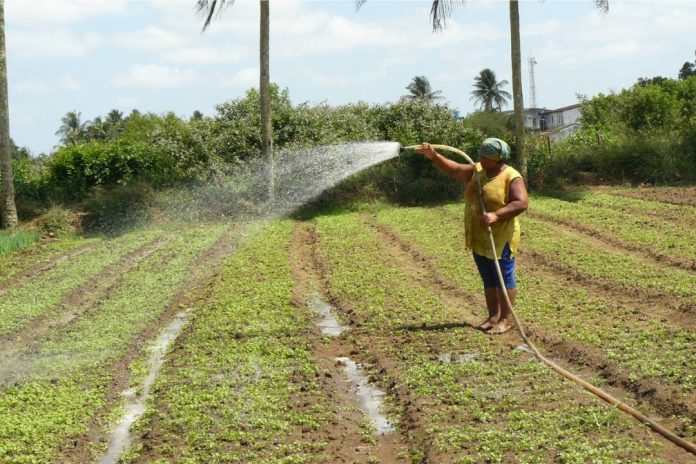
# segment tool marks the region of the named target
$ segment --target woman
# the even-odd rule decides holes
[[[512,328],[511,314],[500,285],[488,236],[488,225],[492,231],[499,263],[503,274],[505,287],[511,303],[514,303],[516,293],[515,270],[515,257],[520,241],[520,227],[517,217],[528,208],[528,196],[524,180],[518,171],[506,164],[510,154],[509,146],[502,139],[488,138],[481,145],[479,151],[480,162],[474,165],[457,163],[444,157],[438,153],[427,143],[417,150],[433,162],[439,169],[449,176],[468,182],[465,192],[465,235],[467,248],[472,250],[474,259],[483,282],[488,314],[488,319],[478,327],[490,334],[503,334]],[[478,198],[478,187],[475,180],[471,182],[475,172],[479,175],[481,183],[486,214],[482,213]]]

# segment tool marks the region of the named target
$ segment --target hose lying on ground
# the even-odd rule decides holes
[[[527,336],[521,324],[514,311],[512,304],[506,291],[502,291],[517,330],[523,340],[538,359],[549,367],[568,379],[573,381],[600,398],[632,416],[678,446],[696,455],[696,445],[678,436],[632,407],[612,396],[608,393],[566,370],[544,356],[531,341]],[[487,226],[488,235],[493,255],[498,278],[501,288],[505,288],[504,279],[499,264],[494,240],[491,227]],[[475,162],[464,152],[451,146],[431,144],[431,148],[449,151],[462,157],[473,166]],[[474,176],[477,183],[479,203],[482,213],[486,213],[482,192],[482,188],[479,176],[476,172]],[[423,145],[407,146],[403,149],[417,149]]]

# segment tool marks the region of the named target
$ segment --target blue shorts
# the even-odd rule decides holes
[[[494,261],[486,257],[473,253],[473,256],[484,285],[485,289],[500,287],[499,281]],[[509,244],[505,244],[502,255],[498,261],[503,277],[506,289],[512,289],[516,288],[515,275],[515,258],[511,258],[511,252]]]

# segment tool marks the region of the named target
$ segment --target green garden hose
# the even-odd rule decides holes
[[[573,381],[615,407],[629,414],[678,446],[696,455],[696,445],[685,440],[625,403],[615,398],[608,393],[566,370],[544,356],[529,339],[514,311],[513,307],[506,290],[502,292],[510,311],[516,328],[521,337],[539,360],[568,379]],[[491,227],[487,226],[489,240],[499,281],[501,288],[505,288],[504,279],[499,264],[494,240]],[[467,162],[473,166],[474,162],[464,151],[445,145],[431,144],[430,147],[451,152],[463,157]],[[475,171],[474,178],[477,182],[479,203],[482,213],[486,213],[482,192],[482,188],[479,175]],[[423,145],[403,146],[403,150],[419,148]]]

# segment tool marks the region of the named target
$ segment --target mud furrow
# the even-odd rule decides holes
[[[421,412],[407,388],[397,382],[395,374],[396,369],[394,361],[385,353],[378,348],[378,344],[373,342],[374,335],[364,333],[360,330],[351,330],[351,337],[358,349],[352,354],[358,357],[364,364],[373,366],[379,372],[379,376],[376,380],[387,392],[401,410],[399,422],[403,439],[408,445],[411,455],[420,456],[420,462],[425,463],[431,462],[430,451],[432,447],[432,437],[427,432],[420,419]],[[321,243],[315,225],[311,231],[311,242],[313,267],[319,275],[322,293],[327,296],[328,301],[348,318],[352,328],[361,324],[355,320],[356,311],[349,303],[338,298],[333,292],[329,281],[330,269],[328,263],[322,260],[320,254]],[[391,343],[399,343],[391,333]]]
[[[322,438],[329,443],[327,452],[333,456],[333,462],[358,463],[370,463],[373,456],[378,458],[381,463],[404,463],[408,460],[398,457],[399,448],[405,448],[402,438],[398,434],[389,436],[383,435],[374,437],[374,444],[366,443],[360,427],[365,417],[360,411],[358,402],[343,373],[336,361],[338,357],[356,356],[359,350],[343,337],[334,337],[327,343],[315,329],[308,334],[308,338],[314,350],[316,362],[324,373],[321,383],[323,392],[329,400],[335,416],[340,419],[330,430],[321,430]],[[294,229],[290,252],[292,272],[295,283],[293,290],[293,304],[307,311],[307,297],[313,292],[323,293],[324,289],[320,288],[320,277],[317,272],[312,248],[315,237],[310,224],[300,223]]]
[[[20,352],[24,352],[27,356],[31,355],[32,348],[41,342],[50,332],[67,325],[102,299],[107,297],[119,284],[122,276],[134,269],[145,259],[168,242],[167,237],[160,237],[154,239],[140,248],[125,255],[116,262],[101,271],[88,282],[78,287],[63,298],[54,309],[33,319],[26,325],[0,338],[0,359],[14,357]]]
[[[95,248],[98,245],[95,243],[90,243],[68,253],[51,259],[48,263],[42,262],[34,265],[9,279],[9,280],[0,284],[0,294],[4,293],[11,289],[19,287],[25,284],[39,275],[57,267],[64,262],[76,257]]]
[[[241,226],[232,225],[229,231],[225,233],[210,247],[201,252],[190,266],[191,272],[176,294],[159,317],[150,323],[132,342],[128,351],[116,360],[105,367],[105,371],[113,373],[113,381],[108,385],[101,410],[94,414],[88,424],[88,432],[82,436],[72,439],[61,447],[62,458],[58,462],[92,462],[93,458],[91,450],[96,443],[105,443],[108,437],[105,433],[103,419],[122,398],[122,393],[128,386],[131,375],[129,367],[141,352],[156,338],[163,328],[169,325],[182,308],[193,306],[202,298],[223,260],[237,249]],[[184,328],[177,341],[184,336],[188,328]]]
[[[614,396],[621,398],[634,398],[637,402],[650,405],[655,411],[664,416],[680,415],[686,417],[696,417],[696,404],[693,399],[685,398],[684,394],[657,381],[648,379],[639,379],[613,364],[601,350],[580,343],[569,341],[551,333],[535,324],[524,322],[525,329],[533,339],[540,340],[551,356],[558,357],[563,360],[562,364],[576,371],[580,370],[586,375],[589,367],[591,374],[598,374],[614,387]],[[413,245],[403,239],[386,225],[371,220],[367,223],[386,238],[383,243],[397,243],[402,252],[418,264],[426,267],[428,275],[424,281],[436,284],[438,291],[446,300],[455,303],[464,299],[486,305],[483,297],[470,294],[443,278],[432,259],[424,255]],[[509,333],[495,339],[513,346],[519,342],[516,333]]]
[[[527,213],[530,217],[544,222],[554,227],[560,228],[566,232],[581,237],[583,241],[589,242],[600,248],[607,249],[613,252],[617,251],[628,254],[637,259],[645,263],[661,267],[667,266],[691,271],[696,270],[696,261],[689,259],[657,252],[651,250],[646,247],[627,242],[615,236],[602,231],[596,227],[580,223],[576,221],[555,217],[541,212],[528,211]]]

